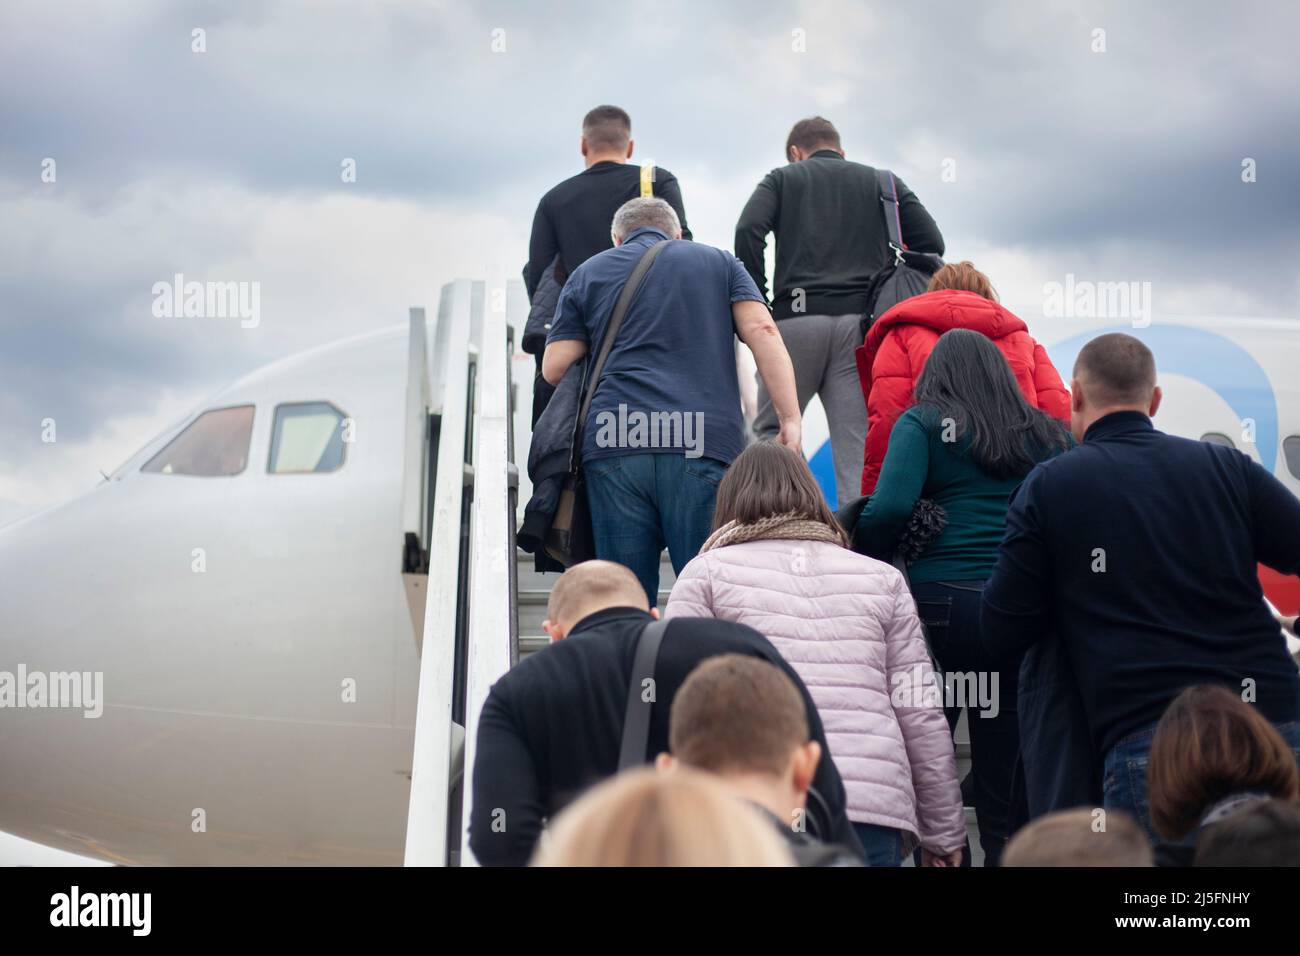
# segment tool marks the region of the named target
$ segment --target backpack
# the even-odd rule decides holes
[[[875,170],[889,237],[888,245],[894,256],[894,261],[877,272],[870,281],[867,291],[867,311],[862,324],[861,333],[864,340],[871,323],[895,304],[925,291],[931,277],[944,264],[942,258],[936,254],[915,252],[907,249],[901,236],[901,219],[894,175],[888,170]]]

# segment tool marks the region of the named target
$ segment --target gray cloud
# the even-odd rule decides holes
[[[287,350],[401,319],[406,304],[433,304],[437,286],[462,269],[500,279],[518,274],[534,202],[548,186],[577,170],[577,121],[597,101],[620,102],[632,111],[639,152],[678,172],[697,237],[729,246],[734,218],[756,180],[779,162],[785,133],[795,117],[822,112],[839,124],[850,156],[896,169],[930,206],[958,257],[973,249],[1023,253],[1033,261],[1012,292],[1024,297],[1065,271],[1151,279],[1194,300],[1203,285],[1205,310],[1249,309],[1294,318],[1300,310],[1300,241],[1293,227],[1300,191],[1300,90],[1290,46],[1300,15],[1292,3],[1155,5],[922,2],[888,6],[838,2],[701,4],[666,0],[648,18],[608,4],[204,2],[64,3],[0,15],[0,406],[0,476],[18,474],[39,451],[32,419],[56,412],[68,442],[88,441],[119,417],[144,415],[164,394],[214,387]],[[197,277],[261,280],[276,319],[255,334],[152,320],[147,289],[178,270]],[[39,183],[40,160],[58,160],[58,185]],[[342,158],[358,160],[358,183],[340,184]],[[190,53],[191,28],[206,28],[208,53]],[[1257,159],[1259,182],[1240,183],[1240,162]],[[1106,53],[1090,52],[1091,30],[1106,29]],[[943,160],[956,160],[957,182],[940,180]],[[807,53],[791,50],[794,30],[804,30]],[[495,28],[504,29],[505,53],[490,48]]]

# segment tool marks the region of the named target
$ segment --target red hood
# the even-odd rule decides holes
[[[891,308],[872,324],[864,344],[872,356],[887,333],[896,326],[915,325],[929,328],[941,334],[955,328],[964,328],[979,332],[995,341],[1017,331],[1028,331],[1026,323],[1001,305],[972,292],[949,290],[942,290],[923,294],[906,299]]]

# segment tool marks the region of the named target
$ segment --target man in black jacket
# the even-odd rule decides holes
[[[638,196],[652,194],[667,201],[677,214],[684,239],[691,239],[678,182],[669,170],[629,163],[634,149],[629,114],[617,106],[601,105],[588,112],[583,121],[580,144],[585,170],[557,184],[541,198],[533,219],[528,262],[523,276],[530,302],[536,303],[538,289],[545,281],[556,285],[552,294],[543,296],[554,310],[554,300],[569,275],[590,257],[613,246],[610,230],[614,214],[623,203]],[[527,336],[539,364],[534,386],[533,422],[540,416],[553,390],[540,375],[540,353],[550,315],[542,323],[530,322],[541,334]]]
[[[997,562],[984,592],[981,629],[985,645],[994,656],[1011,657],[1055,634],[1068,657],[1090,733],[1093,760],[1101,763],[1104,806],[1130,811],[1153,837],[1147,803],[1146,766],[1155,724],[1170,702],[1186,687],[1208,683],[1228,686],[1252,703],[1300,750],[1300,676],[1264,598],[1257,572],[1257,561],[1289,575],[1300,572],[1300,501],[1268,471],[1236,449],[1162,434],[1150,423],[1162,400],[1151,352],[1135,337],[1113,332],[1090,341],[1079,353],[1071,386],[1074,435],[1081,445],[1035,468],[1014,495]],[[1069,728],[1042,727],[1036,739],[1042,752],[1024,759],[1074,761],[1074,752],[1061,749]]]
[[[617,772],[625,711],[636,643],[644,626],[659,615],[649,610],[644,590],[631,571],[612,562],[594,561],[574,566],[560,578],[551,594],[545,627],[555,642],[520,663],[493,686],[481,714],[473,772],[469,847],[483,865],[525,865],[531,856],[544,823],[589,787]],[[674,620],[665,633],[654,672],[654,693],[646,761],[668,748],[669,713],[675,694],[698,663],[715,655],[738,654],[769,660],[794,681],[805,703],[811,739],[828,755],[822,724],[807,689],[769,641],[751,628],[725,621],[686,618]],[[820,760],[813,782],[828,808],[827,838],[861,852],[845,811],[845,790],[830,756]]]
[[[773,170],[759,184],[741,214],[735,230],[735,252],[765,296],[768,291],[765,266],[766,236],[776,233],[776,264],[771,299],[773,312],[795,367],[800,408],[804,410],[814,394],[820,397],[828,417],[839,504],[844,505],[858,495],[867,423],[865,406],[853,352],[862,342],[861,325],[868,310],[867,291],[872,276],[893,261],[875,169],[846,159],[836,128],[825,118],[813,117],[794,124],[785,148],[790,165]],[[945,244],[937,226],[918,198],[900,181],[896,180],[902,241],[909,249],[942,255]],[[760,383],[758,416],[754,428],[760,438],[772,437],[779,427],[768,394]]]
[[[645,193],[642,187],[643,176],[649,177],[652,194],[667,201],[677,214],[685,240],[693,238],[686,221],[679,183],[671,172],[659,166],[644,170],[637,164],[629,163],[634,149],[629,115],[619,107],[604,105],[593,108],[583,119],[580,147],[586,169],[554,186],[540,200],[532,225],[526,286],[531,298],[547,268],[558,255],[560,274],[565,277],[592,256],[614,245],[609,231],[615,212],[627,201]]]

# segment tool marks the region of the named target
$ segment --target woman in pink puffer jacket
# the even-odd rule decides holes
[[[913,601],[900,572],[891,566],[848,550],[844,536],[801,455],[771,441],[750,446],[733,462],[718,488],[714,533],[676,579],[665,616],[710,617],[747,624],[767,636],[805,682],[818,708],[833,758],[846,786],[849,815],[873,865],[896,865],[919,842],[927,865],[958,865],[967,835],[951,737]]]

